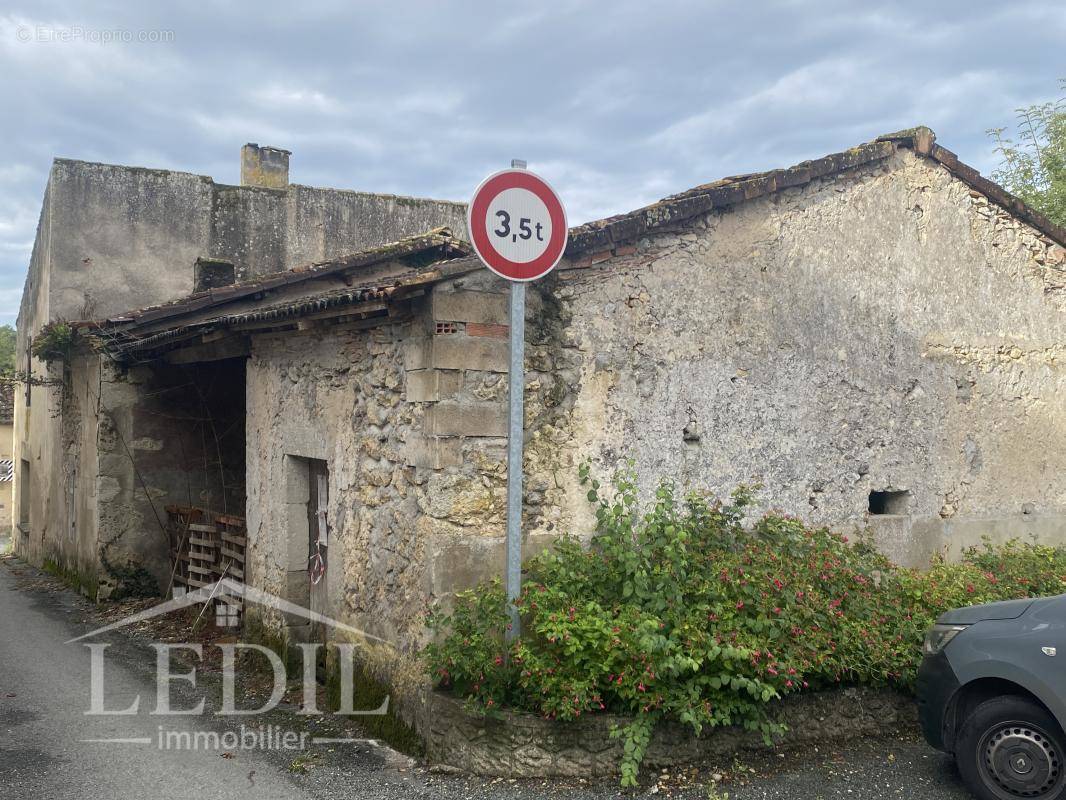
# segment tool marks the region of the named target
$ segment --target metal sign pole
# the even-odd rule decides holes
[[[506,589],[510,622],[506,638],[510,642],[520,635],[520,622],[518,610],[514,604],[521,591],[521,526],[523,471],[524,404],[524,334],[526,286],[524,282],[512,281],[510,287],[510,319],[509,405],[506,562]]]
[[[543,178],[526,170],[526,161],[513,159],[510,168],[491,174],[477,187],[468,206],[466,219],[472,247],[486,268],[510,282],[508,470],[505,585],[509,623],[505,634],[508,644],[520,636],[520,617],[515,603],[521,594],[523,482],[524,398],[524,351],[526,282],[542,278],[556,267],[564,255],[568,237],[565,209],[557,193]]]
[[[523,476],[524,412],[524,337],[526,284],[520,281],[511,281],[509,326],[510,330],[508,458],[506,559],[506,591],[510,624],[506,637],[509,642],[520,636],[520,616],[514,602],[521,593],[521,528]],[[513,159],[510,166],[514,169],[526,169],[525,160]]]

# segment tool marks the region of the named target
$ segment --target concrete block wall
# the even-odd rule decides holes
[[[404,347],[406,401],[425,404],[422,434],[407,443],[406,457],[408,465],[436,469],[459,466],[463,459],[463,444],[466,439],[499,439],[507,436],[508,412],[506,396],[479,397],[463,390],[469,376],[502,376],[507,374],[509,357],[508,297],[505,291],[469,291],[445,284],[432,292],[424,312],[422,335],[408,341]]]

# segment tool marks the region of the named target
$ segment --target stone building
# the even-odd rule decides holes
[[[1066,376],[1062,362],[1066,337],[1066,234],[937,145],[931,131],[916,128],[788,169],[708,183],[622,216],[574,228],[564,263],[531,291],[527,327],[525,546],[536,551],[561,534],[588,535],[593,517],[574,474],[586,457],[603,476],[631,457],[646,490],[663,476],[723,494],[741,483],[760,482],[765,503],[818,524],[870,531],[877,545],[902,563],[921,564],[935,551],[977,543],[983,534],[1066,540]],[[457,236],[439,230],[297,271],[283,272],[78,328],[108,357],[92,366],[142,421],[179,364],[202,382],[223,381],[232,404],[197,403],[220,429],[243,430],[243,445],[216,459],[242,475],[249,534],[248,579],[258,587],[311,606],[390,643],[371,658],[374,677],[391,686],[398,715],[419,726],[423,683],[414,655],[424,641],[426,609],[483,576],[499,574],[503,562],[507,349],[506,284],[480,267]],[[155,471],[142,474],[151,493],[181,482],[180,462],[152,428],[124,433]],[[312,588],[306,574],[316,512],[329,521],[325,578]],[[262,621],[283,639],[318,635],[279,616]],[[85,447],[113,444],[107,425]]]
[[[181,502],[228,510],[244,509],[244,360],[189,364],[115,364],[104,351],[70,352],[68,358],[44,362],[30,348],[50,322],[112,318],[128,310],[167,302],[198,292],[227,292],[227,286],[302,264],[331,259],[443,225],[462,226],[465,210],[461,204],[289,184],[287,151],[248,144],[241,150],[241,186],[225,185],[195,174],[56,159],[50,173],[18,319],[18,370],[33,377],[15,396],[15,551],[37,564],[49,559],[103,597],[134,570],[166,587],[169,557],[162,527],[165,504]]]
[[[715,181],[629,213],[572,229],[564,263],[529,293],[524,531],[528,551],[545,546],[560,534],[592,532],[592,514],[576,479],[577,464],[589,458],[602,476],[632,458],[645,490],[663,476],[724,495],[740,483],[760,482],[765,504],[821,524],[870,532],[876,544],[902,563],[921,564],[938,549],[957,550],[987,535],[1062,541],[1066,535],[1066,378],[1063,361],[1066,338],[1066,234],[965,165],[920,127],[788,169]],[[91,522],[67,522],[93,548],[123,537],[130,558],[153,555],[151,506],[178,496],[243,510],[248,525],[247,581],[388,641],[367,658],[371,675],[392,688],[395,711],[408,723],[422,724],[424,683],[415,655],[424,640],[425,610],[483,576],[499,574],[503,562],[507,349],[506,285],[471,257],[457,220],[444,228],[326,258],[244,259],[213,286],[184,299],[78,324],[79,340],[65,364],[63,400],[53,400],[55,464],[80,463],[92,487],[75,482]],[[326,520],[325,575],[315,586],[307,578],[318,518]],[[282,641],[321,635],[282,616],[259,621]],[[307,259],[319,264],[283,271]]]
[[[2,383],[0,387],[0,538],[8,538],[12,532],[12,500],[14,480],[13,457],[13,425],[14,383]]]

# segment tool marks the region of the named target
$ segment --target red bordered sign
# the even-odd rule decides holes
[[[468,207],[467,222],[475,252],[490,270],[511,281],[530,281],[543,277],[555,267],[564,253],[568,234],[565,210],[556,192],[544,179],[524,169],[507,169],[489,176],[479,185]]]

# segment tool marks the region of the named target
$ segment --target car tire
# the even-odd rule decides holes
[[[1066,796],[1066,736],[1052,715],[1036,702],[1021,696],[1005,695],[990,699],[978,705],[962,724],[955,745],[955,754],[959,772],[970,791],[981,800],[1014,800],[1019,797],[1034,800],[1060,800]]]

